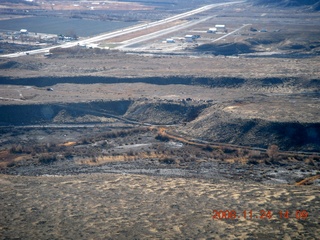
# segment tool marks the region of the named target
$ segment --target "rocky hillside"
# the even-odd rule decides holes
[[[191,121],[197,118],[199,114],[203,109],[207,107],[207,104],[202,103],[193,103],[189,101],[176,102],[170,101],[161,102],[151,101],[135,101],[129,108],[125,116],[131,119],[137,120],[141,122],[145,122],[155,124],[177,124]]]
[[[269,144],[275,144],[284,150],[315,151],[319,151],[320,141],[320,123],[313,123],[289,121],[281,120],[282,121],[259,118],[251,118],[247,116],[243,116],[237,112],[227,111],[231,107],[213,106],[208,108],[200,114],[198,118],[186,125],[183,129],[185,133],[205,140],[219,142],[229,143],[239,145],[243,145],[266,148]]]

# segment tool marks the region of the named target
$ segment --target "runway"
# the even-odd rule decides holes
[[[204,12],[216,7],[231,5],[244,2],[246,1],[234,1],[234,2],[211,4],[183,13],[161,20],[149,23],[145,23],[112,32],[106,33],[96,36],[77,41],[65,43],[65,44],[40,49],[21,52],[11,53],[13,54],[0,55],[0,57],[11,58],[28,55],[31,55],[47,53],[52,49],[60,47],[61,48],[68,48],[73,47],[79,45],[85,45],[94,43],[102,41],[124,35],[139,31],[169,23],[174,21],[194,15],[199,13]],[[164,30],[165,34],[175,31],[180,29],[178,25],[175,29],[175,27]],[[131,40],[131,44],[129,39],[129,45],[135,44],[139,40],[135,38]],[[146,36],[142,36],[142,40],[143,38]],[[163,32],[160,34],[164,34]]]

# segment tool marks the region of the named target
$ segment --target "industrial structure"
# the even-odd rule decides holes
[[[216,24],[215,27],[217,32],[226,32],[226,26],[224,25]]]

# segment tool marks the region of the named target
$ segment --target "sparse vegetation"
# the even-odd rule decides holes
[[[176,162],[175,159],[167,157],[166,158],[160,159],[159,160],[160,163],[167,164],[174,164]]]
[[[41,154],[39,157],[39,163],[44,164],[49,164],[54,162],[58,160],[57,155],[55,154]]]
[[[158,134],[155,138],[157,140],[165,142],[167,142],[171,139],[169,137],[161,135],[162,134]]]
[[[23,153],[23,147],[19,144],[17,145],[13,145],[10,149],[10,153],[19,153],[17,154],[22,153]]]
[[[250,164],[256,165],[260,163],[255,159],[249,159],[247,163]]]
[[[314,6],[291,11],[252,6],[251,1],[233,5],[229,4],[165,25],[163,29],[183,24],[187,27],[171,33],[175,43],[169,44],[162,42],[164,36],[132,45],[135,51],[123,52],[114,49],[125,41],[152,30],[151,28],[99,42],[99,47],[114,48],[109,50],[80,45],[88,40],[80,38],[78,46],[71,48],[57,47],[44,55],[22,52],[44,44],[57,44],[61,41],[73,41],[55,36],[50,41],[38,36],[33,38],[13,33],[0,33],[0,53],[22,51],[19,58],[0,58],[1,82],[0,130],[1,136],[0,163],[1,235],[4,239],[71,238],[81,239],[176,238],[202,239],[215,238],[289,239],[296,238],[314,239],[319,235],[317,213],[320,159],[319,94],[319,55],[320,51],[319,14],[313,13]],[[216,4],[211,0],[195,1],[169,0],[102,2],[45,1],[38,5],[29,4],[26,11],[24,2],[15,0],[17,9],[0,8],[1,19],[48,14],[62,18],[67,17],[80,22],[88,19],[140,21],[151,26],[151,21],[207,4]],[[247,210],[247,218],[232,221],[213,221],[208,214],[214,209],[234,209],[242,217],[242,211]],[[257,216],[262,209],[273,210],[272,221],[248,218],[250,208]],[[309,212],[308,219],[293,221],[294,212],[302,206]],[[221,33],[205,32],[216,24],[226,24],[227,32]],[[191,43],[185,43],[183,36],[197,31],[202,36]],[[290,219],[279,219],[277,210],[290,211]],[[272,1],[276,5],[291,4],[289,0]],[[300,188],[285,185],[316,185]],[[76,38],[75,32],[70,31],[67,35]],[[189,22],[201,24],[188,27]],[[135,11],[129,11],[128,6],[134,6]],[[113,10],[105,10],[111,6],[118,7]],[[11,34],[12,39],[1,39]],[[273,236],[269,229],[276,229]]]

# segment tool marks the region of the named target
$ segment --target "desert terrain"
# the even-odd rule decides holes
[[[17,238],[32,239],[168,239],[266,239],[317,239],[319,232],[318,223],[319,189],[311,186],[300,188],[292,186],[269,186],[252,183],[240,183],[236,181],[223,181],[182,178],[153,177],[140,175],[102,174],[89,174],[73,176],[48,176],[30,177],[1,175],[1,192],[2,214],[1,225],[2,239],[13,239]],[[212,210],[235,210],[237,214],[237,219],[212,219]],[[306,219],[296,219],[296,210],[308,209],[308,215]],[[262,209],[269,209],[273,214],[270,219],[266,217],[259,218]],[[280,218],[279,214],[281,210],[290,214],[289,218]],[[247,218],[242,217],[246,209],[248,213]],[[249,213],[252,209],[253,215],[250,220]]]
[[[320,42],[318,1],[312,1],[303,4],[299,1],[242,1],[222,3],[218,1],[141,1],[76,2],[64,1],[23,2],[19,1],[0,3],[1,21],[49,16],[60,20],[98,21],[111,25],[115,23],[125,27],[91,36],[81,36],[76,28],[66,34],[22,32],[17,29],[0,29],[0,180],[1,190],[0,239],[315,239],[319,239],[320,157]]]

